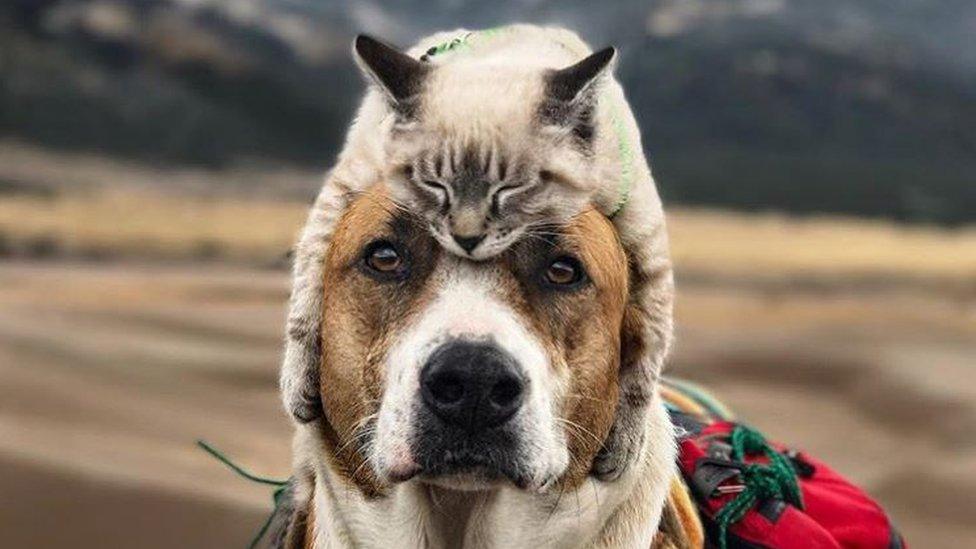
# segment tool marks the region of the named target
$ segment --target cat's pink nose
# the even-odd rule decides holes
[[[470,253],[484,240],[485,236],[484,234],[472,236],[463,236],[456,234],[452,234],[452,236],[455,241],[465,252]]]

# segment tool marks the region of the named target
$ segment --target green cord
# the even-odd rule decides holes
[[[240,476],[252,482],[268,485],[275,486],[276,490],[272,493],[273,499],[273,508],[272,512],[248,546],[249,549],[254,549],[267,532],[281,503],[281,499],[288,487],[290,480],[279,480],[262,477],[252,474],[233,462],[221,452],[202,440],[197,440],[197,445]]]
[[[429,48],[421,60],[461,48],[470,47],[470,39],[474,37],[485,38],[490,38],[495,36],[508,29],[507,25],[476,31],[468,32],[461,36]]]
[[[737,425],[731,435],[732,459],[739,462],[744,462],[746,456],[762,453],[769,459],[769,465],[753,464],[745,464],[741,470],[741,476],[745,488],[734,499],[721,508],[715,517],[719,530],[719,549],[727,549],[727,531],[730,525],[741,520],[757,502],[771,498],[779,498],[799,509],[803,509],[802,495],[797,480],[795,469],[788,459],[769,445],[761,433],[743,425]]]
[[[618,108],[613,108],[611,115],[611,122],[615,132],[617,139],[620,168],[619,198],[613,210],[608,216],[612,220],[623,208],[629,199],[633,181],[634,172],[633,167],[634,155],[624,123]],[[605,95],[609,96],[609,92]]]

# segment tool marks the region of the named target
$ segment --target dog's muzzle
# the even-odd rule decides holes
[[[514,357],[493,342],[456,339],[443,344],[432,352],[420,375],[420,388],[422,407],[418,412],[419,427],[414,444],[414,451],[425,477],[459,474],[469,474],[486,480],[504,476],[519,484],[523,475],[518,466],[518,434],[513,425],[527,393],[528,380]]]

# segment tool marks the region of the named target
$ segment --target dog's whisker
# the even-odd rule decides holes
[[[566,396],[566,398],[583,399],[605,404],[613,402],[612,400],[607,399],[603,399],[591,396],[574,393],[575,394],[570,394]]]
[[[581,527],[582,523],[582,514],[581,503],[580,498],[579,491],[578,489],[574,491],[577,507],[577,515],[576,513],[577,523],[578,527]]]
[[[377,419],[379,415],[378,411],[371,414],[365,416],[356,421],[346,432],[342,434],[343,437],[348,436],[352,433],[360,429],[369,423]]]
[[[375,429],[365,429],[348,439],[335,450],[335,453],[338,454],[347,449],[354,443],[361,441],[375,434]]]
[[[335,449],[336,454],[340,453],[350,445],[357,441],[361,440],[375,433],[375,428],[373,425],[380,414],[377,412],[366,416],[357,421],[349,430],[340,437],[347,440]]]
[[[562,482],[555,502],[548,516],[547,515],[546,523],[550,520],[559,508],[566,486],[566,482]]]
[[[593,433],[584,427],[570,420],[556,416],[555,420],[559,422],[569,426],[580,431],[584,434],[589,435],[596,443],[602,447],[604,441],[598,437]]]
[[[363,458],[358,466],[354,470],[350,476],[351,478],[355,479],[358,475],[368,463],[370,458]]]

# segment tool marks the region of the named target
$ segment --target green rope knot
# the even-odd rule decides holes
[[[721,549],[727,549],[727,531],[729,526],[741,520],[758,502],[773,498],[780,499],[799,509],[803,509],[802,496],[797,479],[796,472],[791,462],[783,455],[770,446],[761,433],[743,425],[738,425],[733,429],[730,439],[732,447],[732,459],[743,463],[739,473],[744,488],[734,499],[723,506],[715,516],[715,520],[719,529],[719,541]],[[746,456],[764,454],[769,460],[768,464],[745,463]]]

